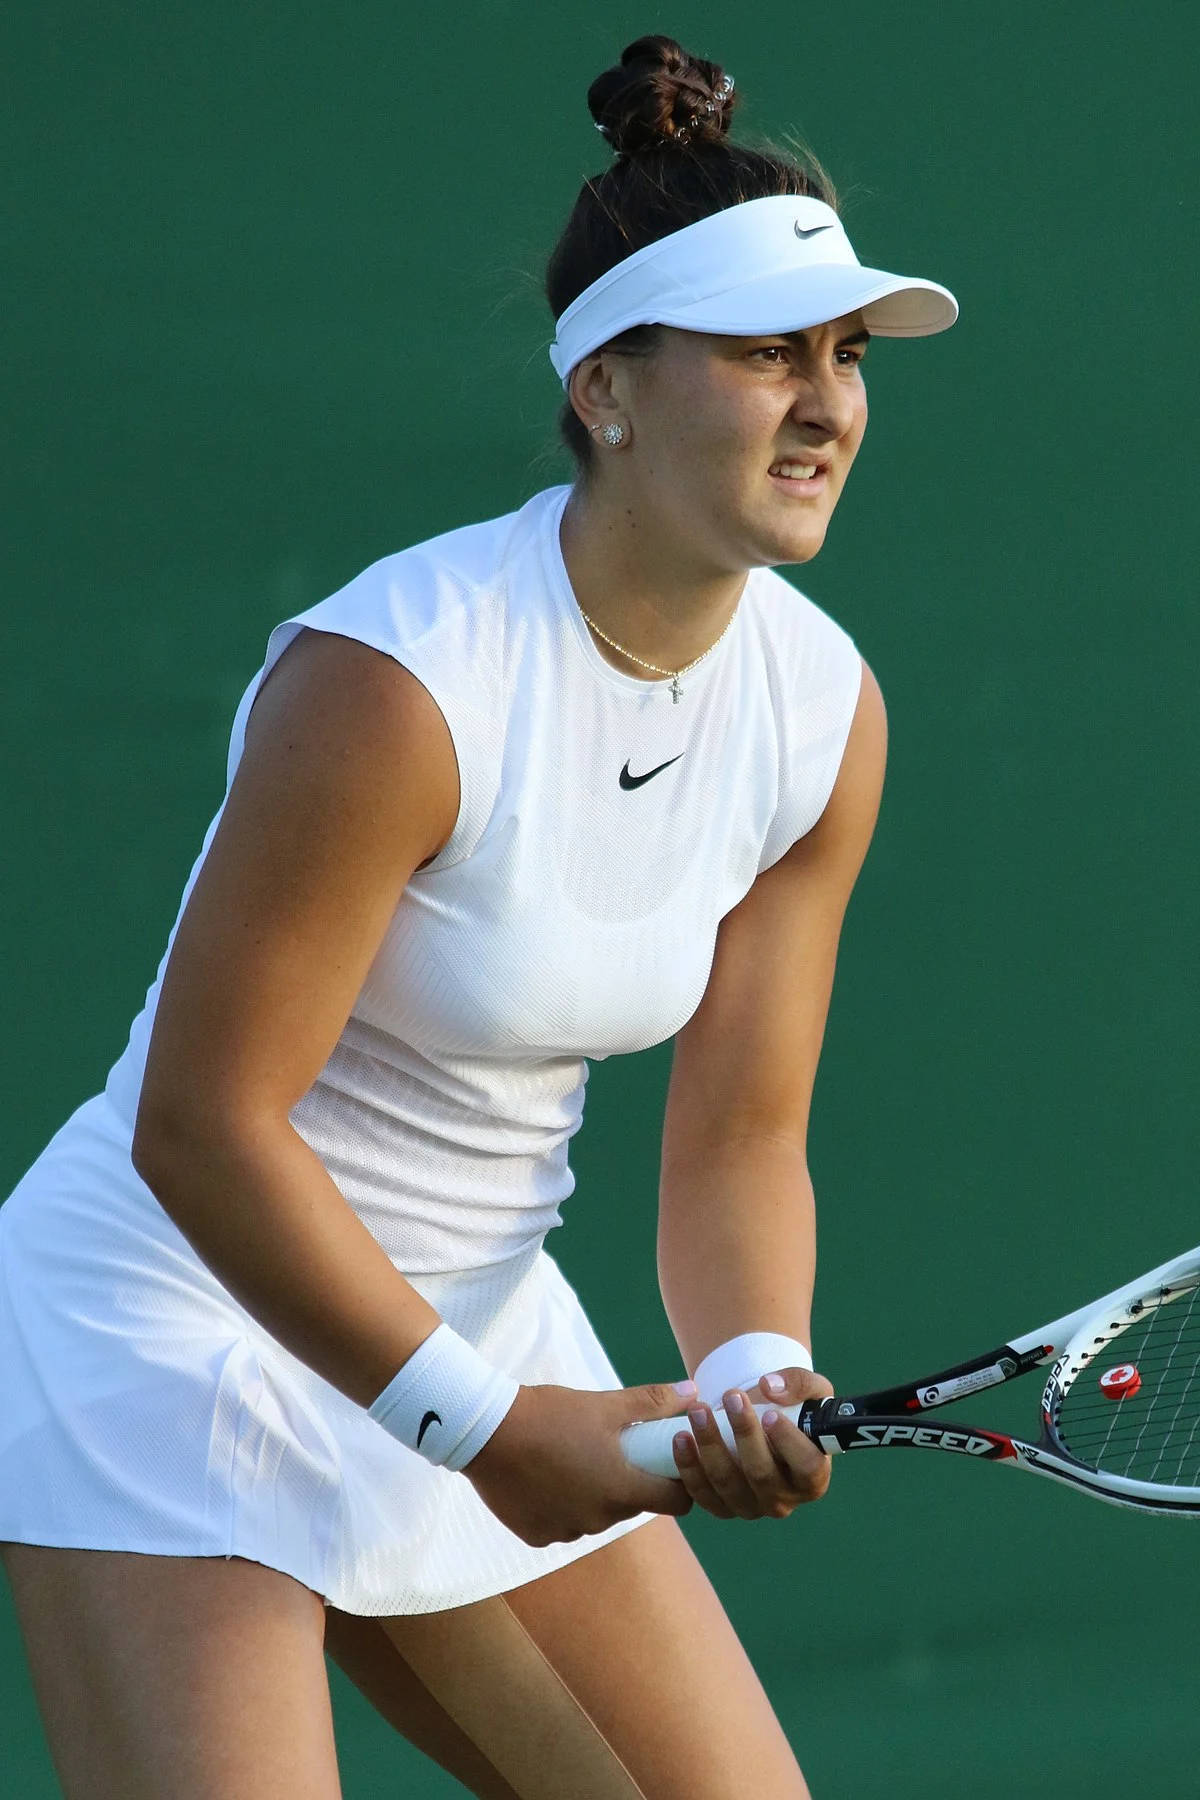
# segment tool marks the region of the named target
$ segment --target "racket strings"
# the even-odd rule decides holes
[[[1073,1455],[1096,1469],[1137,1479],[1173,1485],[1200,1486],[1200,1285],[1152,1304],[1111,1342],[1112,1356],[1136,1369],[1141,1384],[1122,1398],[1109,1398],[1098,1382],[1107,1365],[1103,1349],[1077,1376],[1063,1398],[1057,1421],[1058,1435]]]
[[[1188,1405],[1189,1395],[1200,1365],[1200,1316],[1193,1317],[1198,1290],[1193,1288],[1187,1298],[1186,1310],[1181,1313],[1171,1352],[1178,1364],[1177,1374],[1186,1368],[1187,1380],[1181,1384],[1177,1379],[1171,1383],[1169,1397],[1165,1384],[1162,1393],[1165,1406],[1174,1400],[1174,1411],[1162,1439],[1163,1447],[1156,1463],[1153,1479],[1159,1479],[1166,1446],[1177,1435],[1181,1438],[1190,1418],[1190,1429],[1179,1450],[1179,1466],[1172,1479],[1178,1483],[1188,1447],[1194,1441],[1196,1425],[1196,1404]],[[1185,1338],[1191,1336],[1191,1368],[1186,1367]],[[1176,1313],[1166,1314],[1170,1325],[1176,1324]],[[1164,1473],[1161,1479],[1169,1479]]]

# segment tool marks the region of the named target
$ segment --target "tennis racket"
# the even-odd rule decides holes
[[[1146,1512],[1196,1516],[1200,1505],[1200,1247],[1044,1327],[916,1381],[852,1397],[836,1396],[779,1408],[829,1454],[870,1449],[932,1449],[1021,1469],[1055,1480],[1110,1503]],[[1034,1443],[956,1421],[925,1421],[925,1414],[1053,1363],[1041,1400],[1041,1430]],[[625,1453],[632,1464],[655,1475],[677,1476],[671,1446],[681,1420],[665,1419],[629,1426],[622,1435]],[[727,1444],[734,1448],[733,1431],[723,1411],[714,1414]]]

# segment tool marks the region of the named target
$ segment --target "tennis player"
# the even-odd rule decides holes
[[[778,1518],[824,1491],[827,1461],[786,1419],[745,1404],[827,1391],[808,1354],[814,1211],[804,1136],[841,920],[875,820],[885,756],[880,691],[845,631],[772,571],[816,555],[864,434],[866,340],[941,331],[957,310],[942,287],[860,266],[817,170],[727,141],[733,81],[656,36],[639,40],[591,87],[588,104],[616,162],[583,188],[548,268],[565,431],[577,478],[515,511],[388,556],[275,632],[233,722],[227,797],[201,849],[157,980],[106,1085],[57,1134],[0,1213],[0,1537],[55,1762],[68,1800],[329,1800],[339,1792],[323,1651],[328,1650],[388,1720],[480,1797],[793,1800],[808,1793],[785,1734],[674,1517],[696,1505],[721,1518]],[[689,1381],[625,1390],[544,1243],[572,1186],[566,1148],[581,1119],[587,1060],[674,1039],[677,1045],[662,1140],[661,1288]],[[629,1421],[679,1415],[676,1481],[633,1471],[619,1445]],[[722,1445],[712,1408],[732,1416],[738,1453]]]

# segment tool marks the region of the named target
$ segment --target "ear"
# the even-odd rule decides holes
[[[630,420],[630,373],[627,359],[597,351],[583,359],[571,372],[567,392],[570,403],[588,432],[613,422],[625,424]]]

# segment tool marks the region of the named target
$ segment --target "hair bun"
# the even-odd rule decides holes
[[[674,39],[653,34],[636,40],[623,51],[620,64],[603,72],[588,89],[588,105],[596,125],[619,156],[631,156],[661,148],[665,143],[694,146],[718,143],[728,131],[734,102],[734,82],[717,64],[690,56]]]

